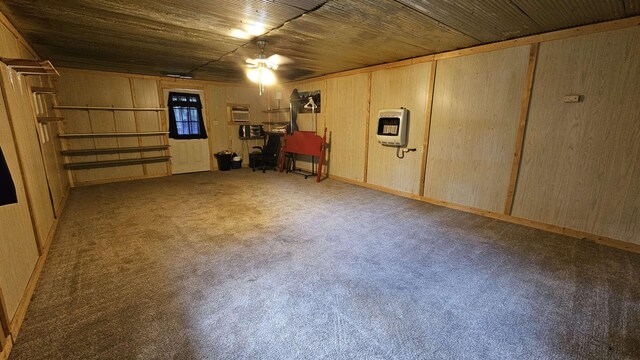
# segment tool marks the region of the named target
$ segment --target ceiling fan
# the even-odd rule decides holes
[[[258,54],[256,58],[249,58],[245,60],[248,68],[247,75],[250,80],[256,83],[258,82],[260,95],[262,95],[265,85],[270,85],[274,84],[276,80],[274,71],[281,65],[293,62],[289,58],[276,54],[267,57],[264,52],[264,48],[267,44],[267,41],[258,39],[257,44],[260,48],[260,54]]]

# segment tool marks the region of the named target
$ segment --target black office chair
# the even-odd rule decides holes
[[[264,147],[256,146],[252,148],[260,150],[260,154],[252,154],[253,160],[253,164],[252,171],[259,169],[266,173],[266,169],[271,169],[276,170],[278,165],[278,159],[280,148],[281,136],[277,135],[268,135],[267,142]]]

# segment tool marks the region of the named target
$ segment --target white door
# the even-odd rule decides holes
[[[171,147],[171,155],[172,173],[176,174],[193,172],[208,171],[210,170],[208,139],[193,139],[185,140],[169,139],[169,144]]]
[[[170,138],[169,141],[171,157],[172,173],[175,174],[206,171],[210,171],[210,152],[208,139],[174,139]],[[170,92],[198,94],[202,102],[204,99],[203,91],[180,89],[164,89],[165,102],[168,98]],[[204,123],[207,124],[206,117],[206,112],[203,106],[202,113]],[[207,136],[211,136],[210,135],[207,128]],[[169,119],[169,115],[167,112],[167,119]]]

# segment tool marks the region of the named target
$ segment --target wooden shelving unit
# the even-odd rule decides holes
[[[85,162],[65,163],[64,166],[65,169],[71,169],[75,170],[82,169],[89,169],[96,168],[111,167],[142,164],[160,162],[165,162],[170,160],[171,156],[160,156],[158,157],[149,157],[145,158],[125,159],[111,160],[97,161]]]
[[[159,111],[164,111],[167,109],[162,107],[156,108],[149,108],[123,107],[119,107],[111,106],[113,107],[97,106],[93,106],[71,105],[56,105],[52,108],[60,110],[92,110],[115,111],[152,111],[156,112]]]
[[[32,93],[39,94],[56,94],[56,90],[54,88],[44,87],[31,87],[31,89]]]
[[[64,119],[63,117],[51,116],[37,116],[37,121],[44,124],[44,123],[55,122],[64,121]]]
[[[282,113],[289,112],[290,110],[290,108],[278,108],[276,109],[271,109],[261,111],[264,113]]]
[[[95,155],[108,154],[131,153],[135,152],[156,151],[163,151],[168,149],[170,145],[154,145],[150,146],[129,147],[117,148],[88,149],[61,150],[61,154],[65,156],[82,156]]]
[[[275,108],[277,109],[273,109],[263,110],[262,112],[269,115],[269,121],[265,121],[261,123],[270,127],[266,131],[270,133],[273,131],[273,127],[276,126],[284,126],[289,124],[289,121],[278,121],[279,119],[279,114],[285,114],[289,112],[291,108]],[[276,115],[275,116],[275,120],[273,122],[272,119],[272,114]]]
[[[51,63],[50,61],[42,60],[19,59],[7,58],[0,58],[0,62],[1,61],[6,64],[9,69],[15,71],[21,75],[43,75],[48,76],[52,75],[59,76],[59,73]]]
[[[117,137],[140,136],[163,136],[168,135],[168,132],[129,132],[125,133],[66,133],[62,133],[57,135],[61,138],[82,138],[103,137]]]

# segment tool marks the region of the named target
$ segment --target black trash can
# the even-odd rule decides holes
[[[242,157],[240,157],[235,154],[234,155],[232,158],[231,165],[232,170],[233,169],[241,169],[242,165]]]
[[[233,154],[233,153],[226,151],[222,151],[215,154],[214,155],[217,161],[219,171],[227,171],[231,170],[231,165]]]

